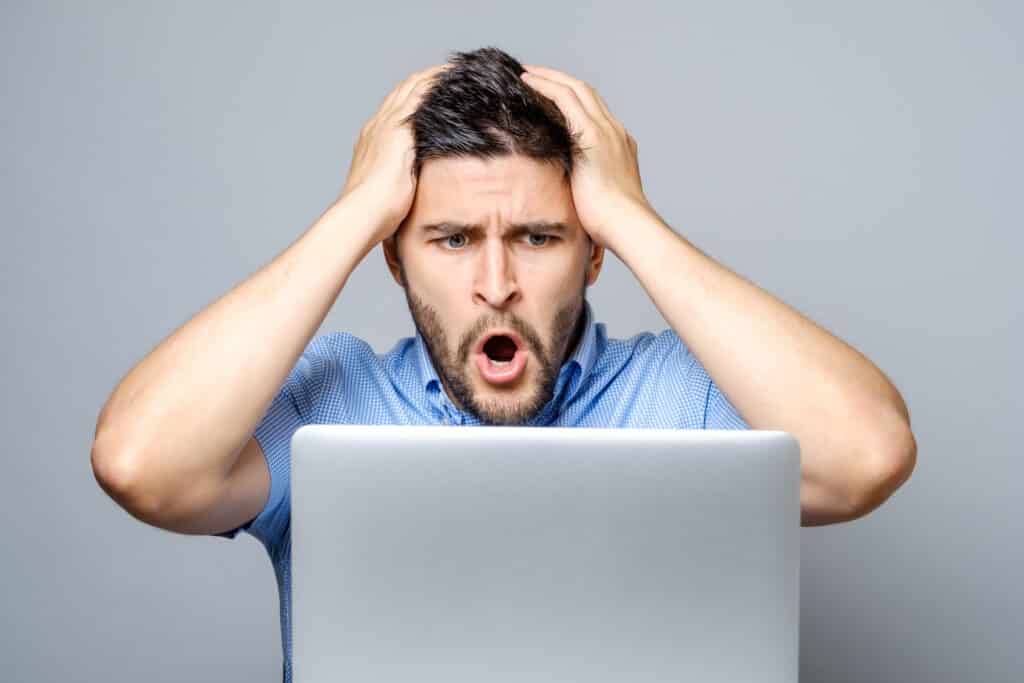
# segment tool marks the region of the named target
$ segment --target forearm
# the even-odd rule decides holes
[[[151,500],[163,499],[193,482],[226,475],[288,374],[326,316],[355,266],[372,249],[372,228],[353,205],[335,204],[273,261],[208,306],[159,344],[121,380],[98,416],[92,460],[98,476],[106,476],[108,486],[124,490],[128,487]]]
[[[879,369],[857,351],[765,291],[714,261],[655,217],[641,212],[628,216],[629,228],[620,229],[621,242],[610,246],[637,277],[661,313],[700,362],[730,402],[753,429],[783,430],[792,434],[800,443],[802,459],[801,503],[804,524],[827,523],[849,516],[861,501],[876,495],[884,482],[898,478],[897,470],[907,462],[904,453],[910,437],[907,410],[897,390]]]

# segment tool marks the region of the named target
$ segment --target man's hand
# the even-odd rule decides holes
[[[364,125],[354,146],[353,155],[346,184],[336,202],[354,201],[374,216],[378,226],[374,244],[390,236],[402,222],[410,210],[415,194],[417,179],[412,172],[415,157],[414,136],[409,119],[419,105],[426,90],[433,85],[434,77],[452,65],[447,63],[413,73],[395,87],[386,97],[375,114]]]
[[[637,208],[654,213],[642,190],[638,161],[637,143],[620,122],[612,116],[603,100],[590,85],[555,69],[524,64],[525,73],[521,76],[524,83],[555,102],[568,121],[572,134],[577,135],[585,157],[574,166],[571,182],[573,201],[583,228],[598,245],[611,248],[611,231],[623,228],[622,217],[635,213]]]

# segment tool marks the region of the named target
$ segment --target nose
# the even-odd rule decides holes
[[[521,293],[516,280],[514,259],[507,254],[507,246],[502,238],[485,240],[484,247],[479,251],[480,259],[477,265],[474,287],[474,302],[486,304],[494,308],[503,308],[519,300]]]

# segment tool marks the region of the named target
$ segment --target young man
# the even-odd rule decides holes
[[[234,536],[243,529],[266,545],[279,581],[286,681],[291,677],[289,441],[296,428],[309,423],[515,425],[787,430],[799,440],[802,453],[802,524],[824,524],[857,518],[878,506],[910,475],[917,454],[906,408],[894,385],[862,355],[762,290],[716,263],[662,222],[642,192],[635,142],[591,87],[557,70],[523,65],[497,49],[455,54],[448,64],[414,73],[391,92],[358,136],[346,185],[338,199],[305,234],[265,268],[215,302],[163,342],[122,380],[100,414],[91,461],[100,485],[133,515],[150,524],[183,533]],[[312,338],[351,272],[379,242],[393,277],[404,289],[417,332],[380,356],[352,334],[340,332]],[[605,249],[610,249],[630,268],[671,326],[660,333],[610,340],[584,297],[600,272]]]

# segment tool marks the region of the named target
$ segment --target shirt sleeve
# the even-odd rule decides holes
[[[649,359],[642,379],[653,387],[654,394],[646,400],[644,404],[652,404],[657,412],[670,411],[670,419],[663,419],[658,422],[659,427],[664,423],[695,429],[751,429],[721,391],[705,368],[673,329],[669,328],[651,338],[645,353]]]
[[[705,411],[704,429],[712,429],[746,430],[750,428],[720,390],[712,379],[708,387]]]
[[[211,535],[233,539],[241,530],[257,538],[269,549],[275,546],[282,537],[290,519],[290,457],[291,437],[300,426],[313,423],[315,410],[319,402],[330,367],[330,350],[324,339],[316,338],[307,346],[274,398],[265,414],[258,424],[253,435],[263,451],[270,474],[271,483],[269,495],[264,508],[255,518],[237,528]]]

